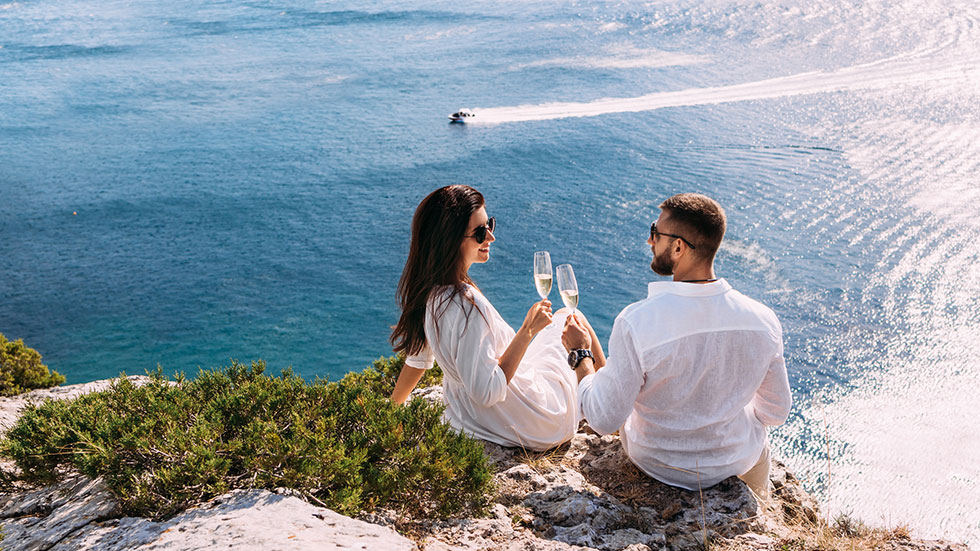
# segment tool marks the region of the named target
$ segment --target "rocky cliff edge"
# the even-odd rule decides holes
[[[737,550],[881,549],[927,551],[968,551],[965,545],[911,539],[905,529],[848,531],[848,527],[831,526],[821,518],[815,501],[781,462],[775,462],[771,477],[775,490],[771,503],[760,504],[742,482],[733,477],[700,492],[690,492],[659,483],[640,472],[624,454],[617,435],[598,436],[584,424],[571,442],[549,452],[536,453],[484,444],[496,470],[496,492],[488,517],[442,520],[408,518],[397,511],[381,509],[355,519],[340,515],[286,490],[235,490],[163,522],[121,516],[116,500],[101,481],[72,476],[54,486],[31,489],[7,488],[0,498],[0,524],[3,528],[2,549],[48,551],[87,549],[103,551],[130,550],[304,549],[425,550],[578,550],[681,551],[712,548]],[[38,391],[11,398],[0,398],[0,429],[5,430],[15,422],[19,411],[27,402],[72,397],[108,387],[108,380]],[[440,400],[439,387],[415,391],[418,398]]]

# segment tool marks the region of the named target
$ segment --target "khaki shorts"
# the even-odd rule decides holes
[[[756,464],[748,471],[738,477],[746,484],[759,500],[766,501],[770,499],[770,483],[769,478],[770,474],[771,460],[770,448],[767,442]]]

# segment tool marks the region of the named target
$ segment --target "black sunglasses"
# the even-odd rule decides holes
[[[683,237],[678,235],[670,234],[665,233],[657,231],[656,226],[656,222],[652,222],[650,230],[650,234],[651,240],[655,240],[657,235],[676,238],[682,240],[686,244],[693,250],[697,248]]]
[[[475,229],[472,235],[465,236],[474,238],[478,244],[483,244],[487,237],[487,232],[493,233],[495,229],[495,217],[490,217],[486,224],[482,225]]]

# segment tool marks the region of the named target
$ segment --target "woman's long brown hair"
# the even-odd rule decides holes
[[[457,295],[465,296],[464,285],[472,283],[467,274],[461,258],[461,244],[466,235],[471,215],[485,204],[483,196],[474,188],[464,185],[451,185],[432,191],[418,206],[413,217],[410,250],[397,290],[396,296],[401,309],[401,316],[391,335],[394,351],[410,355],[420,353],[426,342],[424,327],[426,308],[429,296],[434,288],[448,286],[453,289],[446,298],[447,302]]]

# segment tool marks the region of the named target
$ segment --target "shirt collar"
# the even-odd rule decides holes
[[[671,294],[680,296],[701,297],[719,295],[727,292],[733,288],[723,277],[714,282],[702,284],[687,283],[671,281],[657,281],[648,283],[648,298],[663,294]]]

